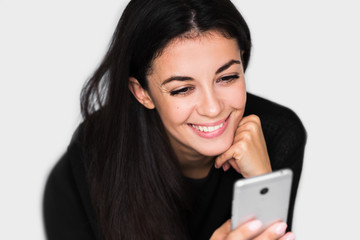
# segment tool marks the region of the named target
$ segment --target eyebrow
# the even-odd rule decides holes
[[[161,83],[161,87],[162,86],[172,81],[184,81],[195,80],[191,77],[183,76],[173,76],[168,78]],[[218,69],[215,73],[216,74],[218,74],[222,72],[227,69],[234,64],[238,64],[242,63],[238,60],[231,60],[225,64]]]
[[[240,64],[240,61],[238,60],[230,60],[230,61],[222,66],[217,70],[215,74],[218,74],[227,69],[234,64]]]

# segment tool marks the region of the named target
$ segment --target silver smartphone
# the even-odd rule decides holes
[[[287,219],[293,172],[289,169],[283,169],[262,175],[238,180],[234,184],[232,208],[232,229],[252,219],[257,218],[264,224],[263,229],[280,220],[286,222]]]

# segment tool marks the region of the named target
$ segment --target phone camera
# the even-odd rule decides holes
[[[260,194],[264,195],[265,194],[270,190],[266,187],[262,189],[261,188]]]

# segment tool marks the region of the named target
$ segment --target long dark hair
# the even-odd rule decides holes
[[[201,34],[210,30],[218,31],[226,37],[237,39],[242,55],[243,68],[246,69],[250,55],[251,42],[249,30],[245,21],[230,0],[131,0],[124,11],[118,24],[108,51],[100,66],[84,86],[81,95],[81,107],[84,120],[83,134],[87,171],[91,197],[97,216],[102,236],[106,239],[186,239],[187,233],[185,222],[186,213],[189,208],[186,197],[182,174],[179,169],[178,162],[166,136],[164,127],[156,110],[146,109],[133,97],[128,87],[129,77],[135,77],[143,87],[147,90],[147,76],[153,61],[173,38],[186,36],[190,32]]]

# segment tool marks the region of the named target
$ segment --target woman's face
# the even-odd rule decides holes
[[[227,150],[232,144],[235,132],[244,112],[246,97],[245,83],[241,59],[241,52],[235,39],[229,39],[216,32],[210,32],[194,38],[182,38],[173,40],[153,62],[152,68],[148,76],[149,86],[148,93],[161,118],[170,139],[172,145],[177,153],[198,154],[209,156],[216,156]]]

